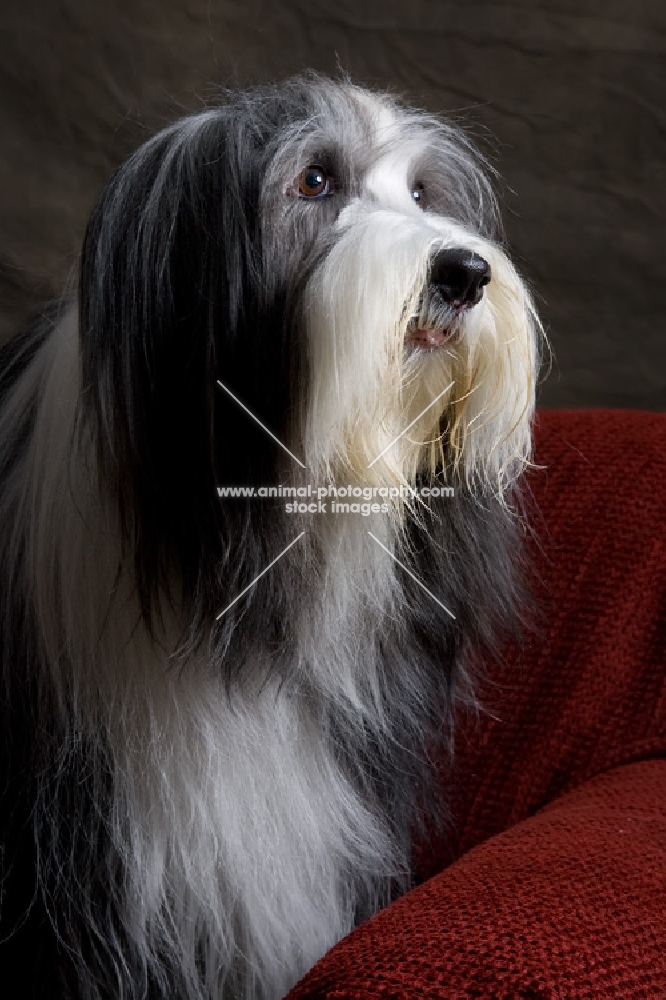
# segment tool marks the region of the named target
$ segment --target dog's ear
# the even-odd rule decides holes
[[[162,132],[136,152],[113,176],[92,213],[83,245],[80,280],[80,319],[84,426],[92,428],[102,488],[116,506],[127,551],[133,556],[144,611],[176,560],[186,587],[195,587],[199,576],[198,553],[205,551],[213,561],[221,545],[216,480],[216,377],[221,354],[233,355],[235,342],[243,339],[247,282],[254,271],[257,171],[241,167],[228,148],[232,141],[223,110],[202,113]]]

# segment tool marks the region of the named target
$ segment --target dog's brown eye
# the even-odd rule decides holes
[[[418,182],[412,187],[411,194],[412,198],[419,207],[424,208],[425,206],[425,189],[423,183]]]
[[[332,192],[332,179],[321,166],[315,164],[307,167],[300,174],[297,180],[298,193],[301,197],[308,198],[317,198],[325,196]]]

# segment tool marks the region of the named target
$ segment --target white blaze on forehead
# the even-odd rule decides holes
[[[373,127],[373,138],[377,144],[383,141],[383,137],[390,128],[396,124],[398,116],[395,107],[389,99],[377,94],[373,94],[360,88],[352,87],[351,92],[353,97]]]
[[[388,151],[376,161],[366,175],[363,185],[364,194],[377,200],[383,205],[404,212],[421,212],[412,196],[411,189],[414,181],[413,174],[414,161],[422,147],[416,142],[399,142],[399,127],[393,126],[396,142],[392,144],[390,132],[387,141]]]
[[[384,205],[402,210],[415,208],[410,189],[414,160],[423,150],[423,144],[413,135],[407,135],[403,116],[390,99],[353,88],[353,96],[367,118],[371,127],[370,148],[368,152],[371,165],[363,181],[362,189],[364,195],[376,199]]]

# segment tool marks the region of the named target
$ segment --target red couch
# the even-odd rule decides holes
[[[521,649],[509,649],[501,667],[490,667],[481,697],[486,711],[459,719],[454,767],[442,777],[450,790],[452,809],[450,834],[418,852],[422,884],[331,949],[289,995],[289,1000],[351,1000],[427,998],[505,1000],[628,1000],[666,996],[666,415],[617,411],[542,411],[536,424],[538,468],[527,476],[539,514],[534,520],[533,567],[541,619]]]

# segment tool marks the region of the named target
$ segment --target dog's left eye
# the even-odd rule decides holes
[[[422,208],[425,208],[425,188],[422,182],[417,182],[411,190],[411,195],[414,202]]]
[[[321,198],[333,192],[333,178],[326,172],[324,168],[316,164],[307,166],[299,175],[296,184],[299,196],[305,198]]]

